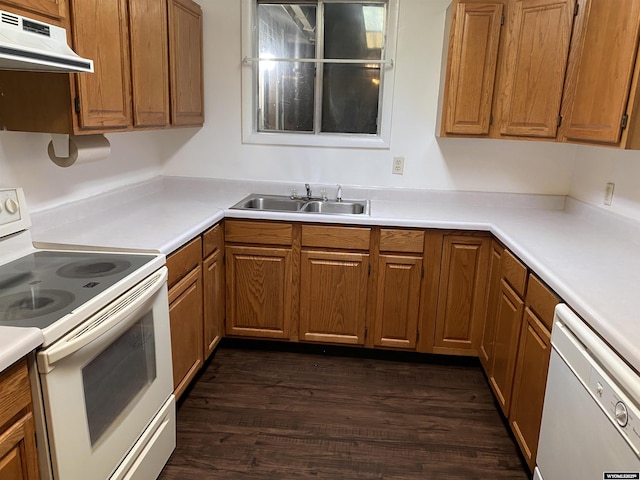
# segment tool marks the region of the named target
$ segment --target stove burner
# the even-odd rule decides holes
[[[61,309],[69,305],[75,300],[75,296],[69,292],[61,290],[37,290],[35,291],[27,291],[5,296],[0,298],[0,320],[5,321],[15,321],[29,319],[46,315]]]
[[[67,278],[78,279],[94,278],[103,277],[119,273],[127,269],[132,265],[129,261],[117,259],[111,259],[103,258],[96,260],[84,260],[71,263],[64,265],[58,269],[56,273],[61,277]]]

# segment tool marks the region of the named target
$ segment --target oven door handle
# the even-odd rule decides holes
[[[123,333],[139,320],[142,313],[149,309],[155,299],[156,294],[166,285],[168,274],[167,267],[163,267],[140,284],[129,291],[122,297],[109,305],[94,315],[86,322],[50,347],[38,354],[38,365],[41,373],[47,373],[54,368],[54,364],[77,352],[108,332],[110,337],[117,337]]]

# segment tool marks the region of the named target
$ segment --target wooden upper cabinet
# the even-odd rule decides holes
[[[462,0],[454,2],[450,29],[444,96],[442,100],[442,119],[440,135],[455,134],[482,135],[489,133],[501,24],[503,13],[503,2],[479,2]]]
[[[94,60],[94,73],[85,73],[77,74],[79,106],[78,125],[80,129],[90,130],[95,129],[103,131],[112,128],[127,128],[131,123],[131,79],[130,68],[127,0],[84,0],[71,2],[71,8],[73,19],[73,36],[76,52],[80,55]]]
[[[507,30],[505,40],[505,50],[500,75],[500,95],[498,103],[499,135],[550,138],[556,138],[566,68],[573,23],[575,0],[514,0],[509,5],[510,10],[507,22]]]
[[[171,124],[178,126],[201,126],[204,121],[203,40],[202,13],[201,8],[198,4],[190,0],[169,0],[169,32],[170,66]]]
[[[0,0],[0,10],[10,11],[17,14],[43,21],[49,23],[65,26],[65,20],[67,16],[67,5],[65,0]]]
[[[581,0],[571,50],[562,112],[564,121],[560,132],[562,141],[591,142],[627,148],[640,148],[640,126],[638,120],[638,73],[640,66],[637,61],[640,24],[640,0]]]
[[[131,51],[131,78],[133,102],[133,127],[163,127],[169,125],[169,81],[167,27],[167,0],[129,0],[129,32]]]

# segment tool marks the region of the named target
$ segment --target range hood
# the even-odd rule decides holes
[[[68,46],[66,30],[60,27],[35,20],[12,13],[0,10],[0,70],[11,70],[66,73],[83,72],[93,72],[93,61],[79,56]]]

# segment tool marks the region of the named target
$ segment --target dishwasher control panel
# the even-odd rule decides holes
[[[635,451],[636,455],[640,456],[640,413],[633,403],[610,378],[607,374],[596,365],[592,365],[588,388],[591,394],[612,423],[625,438]]]

